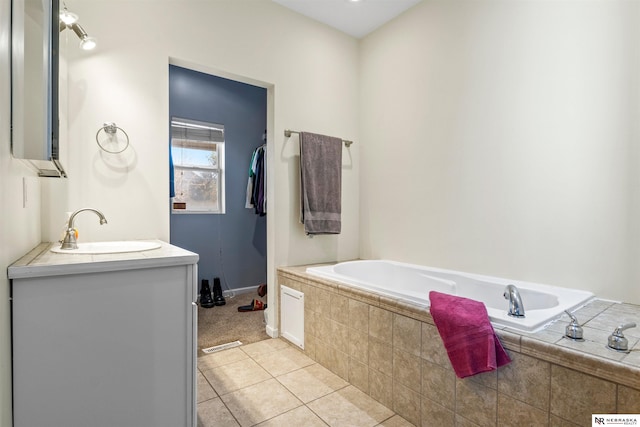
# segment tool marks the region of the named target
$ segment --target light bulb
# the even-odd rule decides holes
[[[95,38],[91,37],[84,37],[80,42],[80,48],[84,50],[91,50],[95,48],[97,44],[97,42]]]

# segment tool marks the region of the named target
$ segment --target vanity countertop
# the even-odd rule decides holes
[[[162,267],[197,263],[200,255],[159,240],[151,240],[160,244],[160,248],[137,252],[116,253],[108,254],[63,254],[51,252],[51,248],[60,243],[42,243],[8,267],[8,279],[19,279],[48,276],[91,273],[110,271],[125,270]]]

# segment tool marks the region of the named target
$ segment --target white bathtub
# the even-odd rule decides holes
[[[539,330],[560,317],[565,310],[571,311],[583,305],[594,297],[591,292],[454,271],[383,260],[362,260],[345,262],[330,266],[310,267],[306,270],[309,274],[336,281],[375,293],[411,302],[429,307],[428,295],[431,290],[477,300],[485,304],[490,319],[495,326],[505,326],[524,331],[533,332]],[[515,285],[519,290],[525,311],[525,318],[515,318],[507,315],[509,302],[502,296],[508,283]]]

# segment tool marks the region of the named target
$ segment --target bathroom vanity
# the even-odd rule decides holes
[[[52,243],[43,243],[8,268],[12,285],[13,388],[14,427],[62,426],[66,427],[161,426],[196,426],[195,386],[197,327],[197,254],[157,241],[160,248],[137,252],[106,254],[61,254],[51,252]]]

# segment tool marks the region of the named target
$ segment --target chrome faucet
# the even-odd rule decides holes
[[[608,347],[614,350],[622,352],[628,352],[628,341],[626,337],[624,337],[623,331],[630,328],[637,327],[636,323],[620,324],[608,338]]]
[[[60,249],[65,250],[71,250],[78,249],[75,232],[74,223],[75,216],[81,212],[86,211],[91,211],[95,213],[99,216],[100,220],[100,225],[106,224],[107,221],[104,215],[99,211],[95,209],[91,208],[84,208],[73,212],[69,219],[67,226],[67,230],[64,238],[61,245]]]
[[[566,326],[565,331],[565,336],[576,341],[584,341],[583,336],[583,328],[578,322],[577,318],[571,313],[567,310],[564,312],[569,316],[571,320],[570,324]]]
[[[509,283],[506,288],[503,295],[505,299],[509,300],[509,309],[507,314],[510,316],[522,318],[525,317],[525,311],[520,294],[517,288],[513,285]]]

